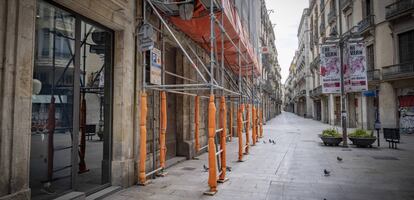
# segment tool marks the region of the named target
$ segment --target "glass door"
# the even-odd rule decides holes
[[[88,22],[80,16],[64,10],[43,0],[39,0],[37,6],[35,48],[35,60],[33,72],[32,115],[31,142],[30,179],[32,199],[52,199],[72,190],[91,192],[99,189],[109,184],[110,176],[111,124],[112,80],[111,76],[113,35],[111,31]]]
[[[99,189],[102,184],[109,183],[109,159],[110,135],[108,130],[110,130],[110,98],[111,68],[112,46],[112,33],[89,23],[82,21],[81,26],[80,72],[79,76],[80,84],[80,102],[79,106],[80,110],[79,135],[79,154],[78,175],[76,185],[77,190],[87,192]]]

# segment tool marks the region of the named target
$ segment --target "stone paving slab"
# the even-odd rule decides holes
[[[268,122],[264,127],[264,137],[256,146],[252,147],[249,155],[245,156],[246,162],[236,162],[237,156],[237,138],[227,144],[228,165],[232,167],[232,171],[227,173],[229,181],[218,185],[218,193],[214,196],[206,196],[202,193],[208,189],[208,173],[204,172],[203,165],[207,165],[207,154],[200,155],[199,160],[189,160],[178,164],[168,169],[168,176],[154,180],[147,186],[135,186],[125,189],[106,198],[111,200],[148,199],[170,199],[174,200],[207,199],[221,200],[228,199],[256,199],[270,200],[311,199],[369,200],[394,199],[403,200],[414,199],[414,135],[402,135],[402,142],[397,150],[389,149],[387,144],[382,140],[381,148],[356,148],[352,145],[348,148],[323,146],[318,136],[321,131],[331,126],[309,119],[305,119],[290,113],[284,113]],[[324,169],[331,171],[331,175],[327,177],[322,174]],[[267,143],[269,138],[276,141],[276,145]],[[337,161],[336,156],[343,157],[343,162]]]

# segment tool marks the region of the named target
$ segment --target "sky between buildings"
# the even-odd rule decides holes
[[[276,45],[278,53],[278,58],[282,71],[281,70],[282,80],[282,84],[284,83],[289,74],[289,67],[298,45],[297,36],[297,32],[299,25],[302,13],[304,8],[308,7],[309,0],[266,0],[266,5],[268,10],[272,9],[274,12],[270,14],[270,19],[275,26],[274,27],[276,38]]]

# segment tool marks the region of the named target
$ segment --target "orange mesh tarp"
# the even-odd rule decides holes
[[[223,21],[223,26],[233,42],[237,45],[240,40],[240,49],[243,55],[244,54],[247,61],[241,58],[241,66],[242,75],[251,75],[252,64],[254,67],[255,75],[259,75],[261,72],[260,66],[258,62],[256,54],[250,42],[248,34],[246,30],[243,26],[234,6],[230,2],[229,0],[221,0],[223,7],[224,13],[217,11],[215,15],[219,22]],[[190,20],[183,20],[179,17],[170,17],[170,21],[178,28],[192,39],[202,46],[205,50],[210,51],[210,11],[205,9],[201,3],[197,1],[194,11],[193,18]],[[227,65],[234,73],[238,74],[239,67],[238,64],[238,53],[236,48],[231,43],[225,35],[224,38],[224,58]],[[218,52],[221,52],[221,31],[217,24],[215,25],[216,48]],[[220,53],[218,53],[218,59],[221,61]]]

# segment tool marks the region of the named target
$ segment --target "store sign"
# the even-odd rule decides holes
[[[160,85],[161,83],[161,51],[155,48],[154,47],[151,51],[151,56],[150,77],[150,83],[153,84]]]
[[[340,63],[339,48],[337,44],[323,44],[325,45],[321,45],[320,66],[320,70],[322,86],[322,93],[340,93],[341,85],[341,81],[340,76],[341,72],[340,67]]]
[[[138,46],[140,51],[146,51],[151,50],[154,46],[154,41],[153,39],[154,31],[151,25],[149,24],[143,24],[140,28],[138,34],[138,39],[139,43]]]
[[[348,42],[344,57],[345,59],[344,68],[344,79],[345,83],[344,84],[346,92],[360,92],[368,90],[367,79],[367,73],[366,62],[365,47],[362,42]]]

